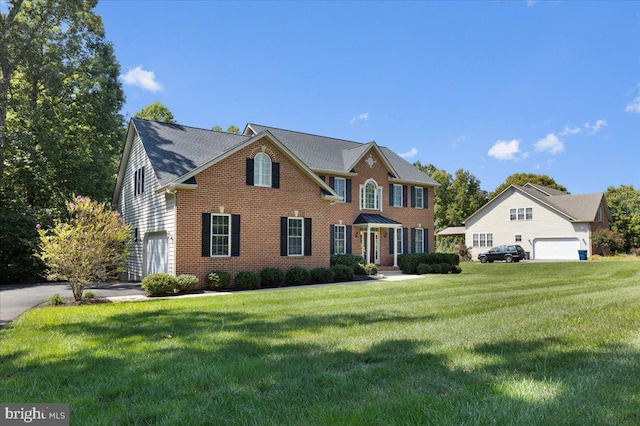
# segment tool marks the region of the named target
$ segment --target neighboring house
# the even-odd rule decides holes
[[[400,253],[433,251],[433,200],[435,181],[389,149],[372,142],[365,144],[252,124],[248,124],[242,134],[233,134],[132,118],[129,126],[112,203],[132,229],[135,237],[123,279],[138,280],[151,273],[194,274],[201,280],[212,270],[223,270],[233,274],[243,270],[259,271],[266,267],[276,267],[285,271],[294,266],[310,268],[329,266],[331,254],[348,253],[363,255],[367,261],[383,266],[397,266],[397,257]]]
[[[602,251],[592,244],[592,233],[598,229],[608,229],[611,219],[604,193],[570,195],[561,191],[529,183],[523,186],[511,185],[465,220],[465,237],[467,246],[471,246],[474,259],[480,253],[486,251],[493,246],[511,244],[521,245],[532,259],[579,259],[578,250],[586,250],[588,256]]]

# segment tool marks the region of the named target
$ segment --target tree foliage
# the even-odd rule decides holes
[[[561,185],[556,183],[554,179],[546,175],[541,175],[529,173],[517,173],[507,177],[505,182],[498,186],[494,191],[489,194],[489,199],[492,199],[512,184],[521,186],[530,183],[562,191],[568,193],[567,188]]]
[[[625,241],[624,247],[627,251],[632,247],[640,248],[640,189],[636,189],[631,185],[622,185],[618,187],[610,187],[606,190],[605,195],[612,219],[612,229],[623,235]]]
[[[64,201],[79,191],[98,200],[108,200],[112,194],[124,133],[123,118],[119,113],[125,98],[118,78],[120,70],[111,45],[105,38],[101,19],[93,11],[96,1],[66,0],[14,0],[3,4],[0,13],[0,194],[5,209],[19,209],[27,222],[52,223],[53,219],[64,214]],[[6,216],[0,216],[0,229],[8,230],[7,238],[22,246],[13,252],[11,265],[25,265],[33,262],[29,260],[37,243],[37,234],[30,232],[31,238],[18,238]]]
[[[85,284],[107,279],[111,274],[121,271],[127,256],[131,233],[130,229],[116,212],[110,211],[106,204],[93,201],[89,198],[78,196],[71,202],[66,203],[69,218],[65,221],[58,221],[50,232],[43,229],[38,229],[41,250],[38,257],[48,266],[48,278],[68,280],[76,300],[81,300]]]
[[[166,106],[159,102],[153,102],[135,114],[134,113],[134,117],[137,118],[168,123],[172,124],[176,123],[176,122],[172,113]]]
[[[240,131],[241,130],[237,127],[233,125],[229,125],[226,131],[227,133],[231,133],[238,134]],[[222,127],[218,125],[214,126],[213,126],[211,130],[216,131],[222,131]]]
[[[467,170],[462,169],[456,170],[455,177],[443,170],[439,169],[431,164],[425,166],[418,162],[413,164],[440,184],[435,190],[434,222],[436,230],[441,230],[450,226],[461,226],[463,221],[481,207],[487,202],[487,192],[480,188],[481,182]]]
[[[592,240],[594,245],[603,249],[605,255],[611,252],[617,252],[623,250],[625,242],[624,236],[620,233],[614,230],[606,229],[599,229],[594,231],[592,235]]]

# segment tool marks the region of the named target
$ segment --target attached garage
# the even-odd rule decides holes
[[[581,247],[580,242],[578,238],[536,238],[533,243],[533,258],[541,260],[579,260],[579,255],[578,251]]]
[[[145,275],[162,272],[164,273],[168,272],[168,239],[166,233],[150,234],[145,245],[145,251],[144,255],[145,259]]]

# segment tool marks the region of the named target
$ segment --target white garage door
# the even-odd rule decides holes
[[[146,270],[146,275],[161,272],[168,272],[168,242],[166,233],[156,234],[148,236],[145,248]]]
[[[543,239],[534,239],[534,259],[544,259],[548,260],[552,259],[565,260],[579,260],[580,241],[576,238],[547,238]]]

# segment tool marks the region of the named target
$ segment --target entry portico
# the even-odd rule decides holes
[[[379,257],[375,254],[380,252],[380,242],[379,233],[381,229],[388,229],[391,240],[398,229],[402,229],[402,224],[379,214],[367,214],[361,213],[354,222],[354,226],[358,227],[365,243],[361,245],[363,258],[369,263],[379,263]],[[398,267],[397,258],[398,255],[397,244],[393,244],[393,266]]]

